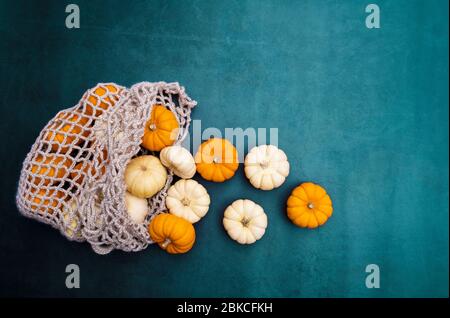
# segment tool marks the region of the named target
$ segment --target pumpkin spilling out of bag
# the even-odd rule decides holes
[[[175,172],[187,178],[193,177],[193,159],[187,164],[178,160],[179,153],[190,159],[188,151],[178,149],[176,145],[182,142],[189,127],[191,110],[196,104],[185,92],[184,88],[177,83],[137,83],[129,89],[113,83],[99,84],[86,91],[75,106],[59,111],[42,130],[26,158],[22,168],[16,200],[19,211],[24,215],[55,227],[68,239],[76,241],[88,241],[96,253],[105,254],[115,249],[126,251],[141,251],[153,242],[148,229],[152,218],[166,210],[165,200]],[[186,242],[178,238],[176,229],[169,233],[172,242],[165,247],[168,252],[187,251],[191,239],[193,245],[192,224],[174,215],[169,216],[182,220],[174,223],[178,226],[187,223],[186,229],[190,234],[186,238]],[[151,153],[173,145],[173,151],[166,151],[162,157],[167,168],[163,165],[157,153]],[[153,233],[159,234],[158,226]]]
[[[144,133],[142,141],[142,146],[147,149],[153,151],[159,151],[165,147],[173,144],[176,140],[178,133],[179,126],[177,120],[175,116],[170,110],[165,107],[161,105],[154,105],[149,119],[145,124]]]
[[[152,240],[169,253],[174,254],[186,253],[191,249],[195,241],[195,230],[192,224],[184,219],[168,213],[163,213],[156,216],[149,225],[148,230]]]
[[[59,111],[43,129],[26,158],[22,168],[16,200],[20,213],[55,227],[69,240],[89,242],[96,253],[105,254],[117,249],[129,252],[142,250],[152,243],[171,254],[186,254],[193,248],[196,238],[195,225],[217,211],[210,212],[211,198],[204,185],[192,179],[197,171],[204,180],[220,183],[232,179],[239,167],[238,151],[230,141],[222,138],[213,138],[202,142],[194,156],[181,145],[189,129],[191,110],[196,104],[178,83],[137,83],[129,89],[113,83],[99,84],[85,92],[79,102],[73,107]],[[255,191],[268,191],[281,187],[289,175],[291,167],[285,152],[274,145],[259,145],[250,150],[244,161],[244,173]],[[287,217],[298,227],[314,229],[325,224],[333,212],[332,200],[323,187],[307,181],[294,188],[286,203]],[[223,212],[222,224],[228,236],[239,244],[250,245],[262,239],[268,228],[268,217],[262,206],[251,200],[242,198],[234,201]]]

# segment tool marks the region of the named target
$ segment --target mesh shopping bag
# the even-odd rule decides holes
[[[19,211],[26,216],[48,224],[58,229],[68,239],[82,242],[88,241],[96,253],[105,254],[114,249],[126,251],[138,251],[146,248],[151,242],[147,229],[148,223],[153,216],[165,210],[165,199],[167,190],[173,180],[173,172],[169,171],[165,186],[155,195],[148,199],[149,211],[144,223],[138,224],[131,221],[125,207],[125,194],[124,171],[129,161],[135,156],[149,153],[141,145],[145,125],[155,105],[163,105],[176,116],[179,126],[175,139],[175,144],[180,144],[185,138],[188,132],[191,110],[196,104],[185,92],[184,88],[177,83],[159,82],[155,83],[144,82],[133,85],[130,89],[112,83],[100,84],[86,92],[77,105],[59,112],[42,130],[24,161],[21,172],[16,200]]]

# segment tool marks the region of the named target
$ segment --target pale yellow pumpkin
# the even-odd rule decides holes
[[[148,204],[146,199],[140,198],[135,196],[128,192],[126,192],[125,195],[125,201],[127,212],[129,216],[129,217],[133,222],[138,224],[144,222],[149,210]]]
[[[64,232],[68,237],[73,238],[81,237],[81,225],[78,213],[78,207],[77,203],[75,199],[71,199],[69,202],[64,205],[62,209],[63,223],[63,228]]]
[[[145,155],[131,159],[125,170],[125,175],[124,177],[127,189],[132,194],[140,198],[150,198],[163,188],[167,179],[167,172],[166,170],[157,157],[150,155]]]

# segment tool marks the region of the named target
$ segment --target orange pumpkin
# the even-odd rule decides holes
[[[54,123],[48,127],[49,130],[44,137],[44,138],[51,146],[52,151],[62,153],[66,153],[69,149],[71,144],[75,144],[78,145],[85,141],[85,138],[89,135],[89,131],[85,127],[89,120],[90,119],[77,112],[60,112],[57,117]]]
[[[206,180],[217,182],[222,182],[233,177],[239,165],[238,158],[238,154],[236,149],[227,139],[213,138],[201,144],[195,158],[197,172]]]
[[[154,217],[148,227],[148,229],[151,239],[163,249],[169,253],[172,254],[186,253],[191,249],[195,241],[195,229],[191,223],[180,217],[167,213],[163,213]]]
[[[144,133],[142,141],[142,146],[147,149],[153,151],[159,151],[165,147],[173,144],[178,136],[179,126],[177,119],[174,114],[170,110],[165,107],[161,105],[153,105],[153,106],[150,118],[145,124]]]
[[[328,218],[331,217],[333,211],[332,202],[329,196],[324,189],[320,186],[311,182],[307,182],[300,185],[293,190],[287,201],[287,214],[289,218],[295,225],[305,228],[315,228],[322,225],[327,222]]]
[[[32,181],[37,185],[43,180],[42,185],[48,185],[52,181],[57,181],[57,179],[62,179],[68,176],[68,172],[72,164],[73,160],[68,156],[64,156],[50,153],[44,155],[38,154],[36,158],[32,162],[30,170],[32,174],[39,175],[34,177]]]
[[[33,188],[27,196],[27,198],[30,202],[30,206],[32,211],[37,212],[43,214],[53,214],[59,205],[60,201],[64,198],[64,193],[60,190],[53,188],[42,188],[38,190]]]
[[[78,183],[78,184],[82,184],[84,179],[84,177],[89,175],[95,177],[95,179],[101,178],[99,177],[104,174],[106,170],[106,166],[102,165],[100,169],[100,174],[97,174],[95,166],[94,166],[89,162],[83,163],[85,162],[79,162],[79,163],[75,165],[74,169],[71,171],[70,175],[71,179]]]
[[[91,116],[92,115],[96,117],[102,115],[104,111],[111,107],[115,105],[120,98],[121,87],[111,83],[112,84],[100,84],[93,88],[88,95],[84,97],[86,100],[84,111],[84,113]]]
[[[85,176],[90,175],[96,179],[100,179],[99,178],[106,173],[106,165],[108,162],[108,154],[105,148],[101,153],[99,158],[95,159],[92,161],[87,160],[82,162],[77,163],[70,173],[70,178],[80,185],[84,183],[83,182]],[[94,166],[94,162],[101,166],[99,174]]]

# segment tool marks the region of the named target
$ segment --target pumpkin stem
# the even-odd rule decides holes
[[[242,225],[245,227],[247,227],[250,222],[250,220],[245,217],[241,220]]]
[[[213,163],[217,164],[218,162],[219,164],[220,160],[218,157],[214,157],[213,159]]]
[[[152,122],[149,126],[149,129],[153,131],[156,130],[156,125],[153,123]]]
[[[190,202],[190,200],[188,198],[184,197],[181,201],[181,203],[185,206],[189,206]]]
[[[160,245],[162,249],[166,249],[167,247],[171,242],[172,241],[168,238],[166,238],[164,242]]]
[[[98,191],[97,192],[96,197],[95,197],[97,202],[102,202],[104,198],[104,194],[102,192]]]
[[[310,202],[310,203],[307,204],[307,206],[309,209],[313,209],[314,208],[314,204]]]
[[[263,160],[262,162],[261,160],[260,166],[264,169],[268,168],[269,164],[269,161],[265,160]]]

